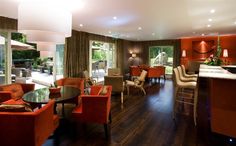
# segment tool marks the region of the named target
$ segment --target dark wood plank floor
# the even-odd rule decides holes
[[[148,94],[144,97],[142,93],[136,89],[133,89],[130,96],[125,95],[124,105],[121,105],[119,95],[112,95],[112,106],[111,110],[112,114],[112,122],[109,129],[110,136],[108,140],[105,139],[103,125],[90,124],[85,126],[79,124],[77,127],[77,132],[75,135],[72,129],[76,127],[71,122],[69,114],[65,120],[61,120],[60,126],[57,130],[54,138],[46,141],[45,146],[55,145],[56,141],[61,146],[124,146],[196,146],[228,146],[235,145],[235,141],[229,143],[228,139],[217,135],[209,135],[209,137],[205,138],[201,136],[201,130],[196,128],[194,125],[192,115],[192,107],[182,107],[177,119],[175,123],[172,118],[173,94],[173,85],[171,80],[166,80],[164,83],[162,79],[160,83],[146,83],[145,88]]]

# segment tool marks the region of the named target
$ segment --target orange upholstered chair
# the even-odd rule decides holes
[[[21,104],[25,102],[22,100],[22,96],[26,93],[30,91],[33,91],[35,87],[35,84],[25,84],[19,83],[16,83],[12,84],[4,85],[0,86],[0,103],[13,104]]]
[[[80,105],[75,108],[72,113],[73,117],[75,121],[79,121],[83,123],[95,123],[104,124],[106,139],[108,135],[107,131],[108,121],[109,117],[111,122],[111,115],[110,111],[111,105],[111,98],[112,86],[108,86],[96,85],[95,86],[91,86],[91,88],[90,95],[82,95],[81,97],[81,101]],[[106,92],[101,95],[101,90],[105,90],[102,88],[106,88]]]
[[[69,86],[77,88],[79,88],[81,92],[81,95],[85,94],[84,93],[84,78],[79,78],[65,77],[67,78],[63,78],[55,81],[55,82],[57,85],[58,86]],[[73,103],[77,104],[78,102],[78,98],[77,98],[75,99],[74,99],[70,101],[66,102],[69,103]]]
[[[131,66],[129,67],[130,71],[131,80],[134,78],[132,77],[136,77],[140,76],[141,72],[140,68],[137,66]]]
[[[148,69],[148,73],[147,76],[149,79],[152,78],[158,78],[160,83],[160,77],[164,77],[165,80],[165,67],[163,66],[154,66],[156,67],[151,67]]]
[[[58,116],[54,115],[54,105],[55,101],[51,99],[46,105],[34,112],[0,112],[0,130],[1,128],[0,137],[0,145],[5,146],[41,146],[45,141],[54,131],[58,126],[59,124],[59,120]]]

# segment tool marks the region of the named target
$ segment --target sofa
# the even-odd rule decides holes
[[[26,93],[34,90],[35,88],[35,84],[28,84],[18,83],[14,83],[12,84],[4,85],[0,86],[0,103],[11,104],[21,104],[26,103],[22,100],[22,96]]]
[[[55,101],[51,99],[46,105],[39,109],[35,111],[31,112],[0,112],[0,130],[1,128],[0,137],[0,145],[5,146],[41,146],[54,131],[58,126],[59,124],[59,117],[56,115],[54,115],[54,107]]]

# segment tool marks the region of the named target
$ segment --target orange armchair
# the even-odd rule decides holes
[[[129,67],[130,71],[131,81],[133,77],[135,77],[140,76],[141,72],[140,68],[137,66],[131,66]]]
[[[81,95],[85,94],[84,93],[84,78],[79,78],[65,77],[67,78],[63,78],[55,81],[56,85],[59,86],[69,86],[77,88],[79,88],[81,92]],[[73,103],[78,104],[78,98],[71,100],[66,103]],[[64,105],[63,103],[63,107],[64,109]]]
[[[106,139],[108,136],[107,128],[108,124],[108,119],[109,119],[111,123],[111,114],[110,110],[111,106],[111,98],[112,86],[105,86],[107,87],[107,91],[105,95],[99,95],[100,90],[102,90],[103,86],[99,85],[97,85],[91,87],[91,94],[89,95],[82,95],[81,97],[81,101],[80,105],[73,110],[72,114],[74,119],[83,123],[95,123],[104,124],[105,133]]]
[[[19,83],[16,83],[12,84],[4,85],[0,86],[0,103],[13,104],[21,104],[26,103],[22,100],[22,96],[26,93],[30,91],[33,91],[35,87],[35,84],[27,84]]]
[[[159,78],[159,82],[160,81],[160,77],[162,77],[163,76],[165,80],[165,67],[163,66],[157,66],[155,67],[150,67],[148,70],[148,72],[147,77],[150,78]]]
[[[59,124],[59,120],[58,116],[54,115],[54,105],[55,101],[51,99],[46,105],[34,112],[0,112],[0,130],[1,128],[0,137],[1,145],[5,146],[41,146],[45,141],[54,131],[58,126]]]

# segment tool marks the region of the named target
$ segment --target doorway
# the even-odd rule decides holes
[[[149,62],[150,66],[157,66],[162,65],[166,67],[165,74],[170,75],[172,75],[173,69],[173,55],[174,47],[172,46],[153,46],[149,48]]]
[[[104,80],[104,76],[108,74],[107,73],[108,68],[115,68],[116,66],[116,48],[114,43],[109,43],[97,41],[90,41],[89,61],[90,71],[89,71],[91,76],[99,82]]]

